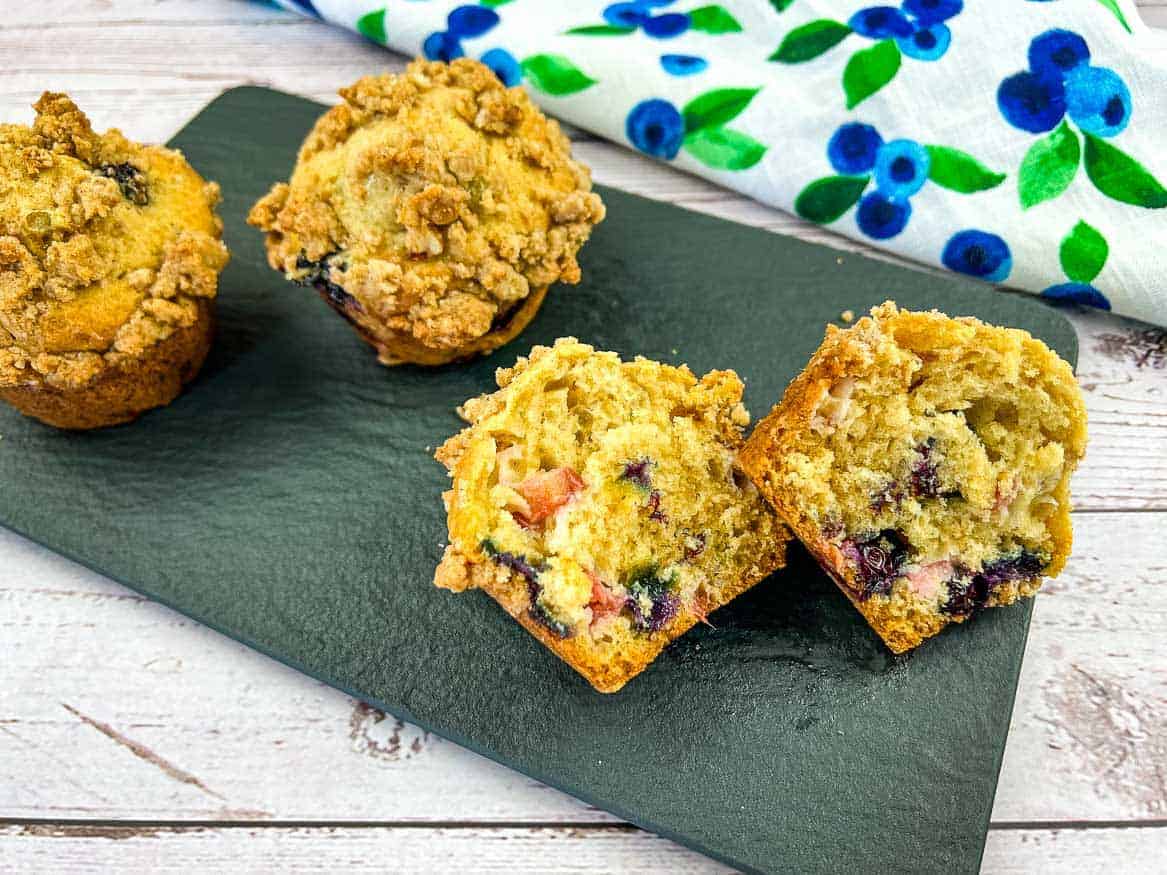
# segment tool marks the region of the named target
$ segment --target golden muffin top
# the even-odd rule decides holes
[[[213,209],[219,198],[218,186],[204,181],[176,150],[133,143],[115,129],[98,135],[86,117],[66,95],[46,92],[35,105],[36,118],[32,126],[0,124],[0,385],[47,384],[63,388],[86,385],[108,367],[137,356],[198,318],[197,298],[214,298],[218,274],[228,259],[227,250],[220,240],[222,226]]]
[[[345,101],[322,115],[302,146],[290,183],[278,183],[253,209],[248,221],[266,231],[269,263],[298,282],[338,286],[387,327],[434,347],[457,347],[484,335],[534,289],[556,281],[579,282],[580,272],[575,255],[605,211],[599,197],[590,191],[590,172],[570,157],[570,144],[555,121],[546,119],[521,88],[506,89],[486,66],[465,58],[449,63],[414,61],[403,74],[366,77],[339,92]]]

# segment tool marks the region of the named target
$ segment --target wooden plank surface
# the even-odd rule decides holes
[[[0,534],[0,825],[0,871],[211,868],[217,862],[239,871],[347,867],[395,871],[724,871],[711,862],[332,691],[7,532]],[[1072,311],[1081,346],[1079,374],[1091,416],[1090,454],[1074,482],[1078,543],[1068,569],[1039,597],[985,859],[985,872],[1167,870],[1167,679],[1163,651],[1167,604],[1167,332],[1105,314]],[[262,84],[329,101],[338,87],[367,72],[401,67],[402,60],[341,31],[238,0],[52,0],[9,6],[0,25],[0,121],[28,121],[30,103],[44,88],[70,91],[100,126],[119,126],[136,139],[165,140],[216,93],[237,84]],[[869,249],[574,130],[577,154],[593,166],[598,181],[703,211],[852,251]],[[1167,1],[1153,0],[1141,10],[1149,24],[1167,26]]]
[[[342,871],[350,873],[409,873],[413,875],[447,875],[454,872],[497,873],[504,875],[527,870],[554,875],[632,871],[648,875],[713,875],[733,871],[695,853],[648,834],[622,826],[588,827],[493,828],[476,826],[423,829],[387,826],[251,827],[21,824],[0,827],[1,866],[24,873],[123,871],[186,873],[193,871],[227,871],[238,873]],[[1091,830],[1021,829],[989,833],[983,870],[1010,875],[1120,872],[1124,875],[1161,875],[1167,854],[1167,830],[1146,828],[1103,828]]]

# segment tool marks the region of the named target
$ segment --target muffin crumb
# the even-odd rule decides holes
[[[435,585],[456,591],[481,587],[537,638],[603,692],[614,692],[646,667],[669,642],[783,565],[787,532],[736,464],[747,414],[741,403],[743,387],[733,371],[714,371],[698,379],[686,366],[676,367],[640,358],[628,362],[567,337],[497,372],[498,391],[467,401],[462,407],[471,425],[439,447],[435,457],[449,469],[453,483],[445,498],[451,541],[435,574]]]

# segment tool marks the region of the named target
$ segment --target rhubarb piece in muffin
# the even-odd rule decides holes
[[[218,274],[228,260],[214,206],[219,200],[218,186],[204,181],[176,150],[130,143],[117,129],[95,134],[88,120],[66,95],[45,93],[37,103],[33,126],[0,125],[0,314],[0,397],[22,412],[59,428],[86,429],[130,421],[147,409],[168,404],[198,371],[210,346]]]
[[[403,74],[366,77],[339,92],[345,101],[322,115],[302,146],[290,182],[278,184],[252,208],[248,222],[267,232],[268,263],[292,281],[312,287],[376,349],[383,365],[412,362],[431,366],[488,352],[514,338],[534,316],[552,282],[579,283],[577,253],[605,212],[601,200],[591,190],[589,170],[571,158],[570,144],[555,121],[546,119],[521,88],[505,88],[490,69],[477,61],[461,58],[450,63],[414,61]]]
[[[933,312],[908,312],[886,303],[845,331],[830,325],[824,342],[772,412],[759,423],[742,454],[742,467],[891,649],[906,652],[953,622],[962,622],[987,606],[1006,605],[1037,592],[1043,577],[1053,577],[1063,568],[1071,546],[1069,479],[1086,448],[1085,408],[1070,366],[1029,333]]]
[[[715,371],[698,380],[690,370],[638,358],[630,363],[569,338],[535,349],[512,368],[498,370],[499,391],[468,401],[461,410],[471,425],[440,448],[436,457],[448,467],[454,484],[445,495],[450,541],[435,577],[436,585],[453,590],[481,587],[528,630],[602,692],[614,692],[645,668],[672,639],[782,566],[788,533],[737,465],[736,456],[748,416],[741,403],[743,385],[733,371]]]

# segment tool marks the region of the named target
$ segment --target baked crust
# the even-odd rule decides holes
[[[1085,406],[1070,367],[1046,346],[1023,331],[993,327],[970,317],[952,318],[938,312],[902,312],[889,301],[847,330],[828,325],[824,341],[769,415],[759,422],[740,455],[743,469],[865,619],[896,654],[908,651],[954,622],[963,622],[983,607],[1007,605],[1038,591],[1043,577],[1055,577],[1065,565],[1071,546],[1069,478],[1086,447]],[[1049,434],[1038,438],[1058,446],[1056,477],[1034,490],[1021,489],[1026,472],[955,470],[945,475],[948,486],[969,494],[916,500],[891,490],[887,509],[852,488],[861,479],[851,476],[843,442],[870,439],[871,431],[860,423],[864,387],[876,386],[886,395],[917,392],[929,368],[953,367],[948,383],[959,381],[958,357],[971,349],[978,351],[977,367],[998,376],[965,391],[950,385],[943,403],[918,405],[912,409],[935,418],[952,410],[971,420],[979,402],[978,394],[996,394],[992,402],[1007,405],[1009,393],[1024,384],[1041,385]],[[948,538],[949,554],[910,556],[887,592],[872,592],[871,581],[862,579],[855,557],[855,538],[864,537],[857,520],[870,519],[866,531],[881,532],[929,514],[950,513],[951,518],[972,520],[966,531]],[[990,566],[999,543],[969,544],[997,532],[1043,557],[1041,572],[994,582],[976,610],[952,613],[942,609],[954,586]],[[913,424],[891,416],[871,424],[892,454],[906,448],[897,431]],[[1053,510],[1019,534],[1007,528],[1039,503]],[[1014,494],[1002,494],[1002,482],[1018,483]],[[985,471],[995,472],[999,482],[985,481]],[[940,513],[927,501],[944,502]],[[996,501],[977,500],[986,494]]]
[[[211,303],[204,301],[198,303],[198,317],[191,325],[177,328],[164,339],[146,349],[140,356],[124,359],[102,370],[96,378],[79,386],[60,388],[41,380],[25,384],[0,388],[0,398],[25,414],[57,428],[72,430],[85,430],[131,422],[147,410],[169,404],[198,373],[212,345],[214,325]]]
[[[560,638],[534,619],[530,611],[530,601],[525,578],[490,564],[483,556],[466,556],[448,544],[435,576],[435,586],[453,591],[475,588],[482,589],[533,636],[581,675],[600,693],[615,693],[648,667],[670,643],[683,635],[699,622],[708,622],[707,615],[745,592],[783,566],[785,561],[785,540],[759,557],[751,573],[723,587],[719,601],[709,605],[699,614],[683,606],[667,630],[642,634],[639,639],[627,642],[618,650],[598,651],[582,638]]]
[[[531,319],[551,283],[578,283],[581,273],[575,256],[605,212],[586,167],[571,159],[569,142],[554,121],[546,119],[521,88],[505,89],[488,67],[467,58],[449,63],[414,61],[403,74],[366,77],[340,92],[344,102],[322,115],[305,141],[289,183],[279,183],[252,208],[248,221],[265,232],[269,265],[297,283],[313,286],[377,350],[380,362],[436,365],[491,351],[515,336]]]
[[[218,187],[201,179],[177,151],[130,142],[115,129],[99,135],[67,95],[45,93],[35,106],[37,116],[32,126],[0,125],[0,180],[10,193],[0,204],[0,396],[27,414],[67,428],[93,428],[129,420],[146,408],[168,402],[206,352],[218,275],[228,258],[214,206],[219,200]],[[173,375],[159,373],[164,365],[177,369]]]

